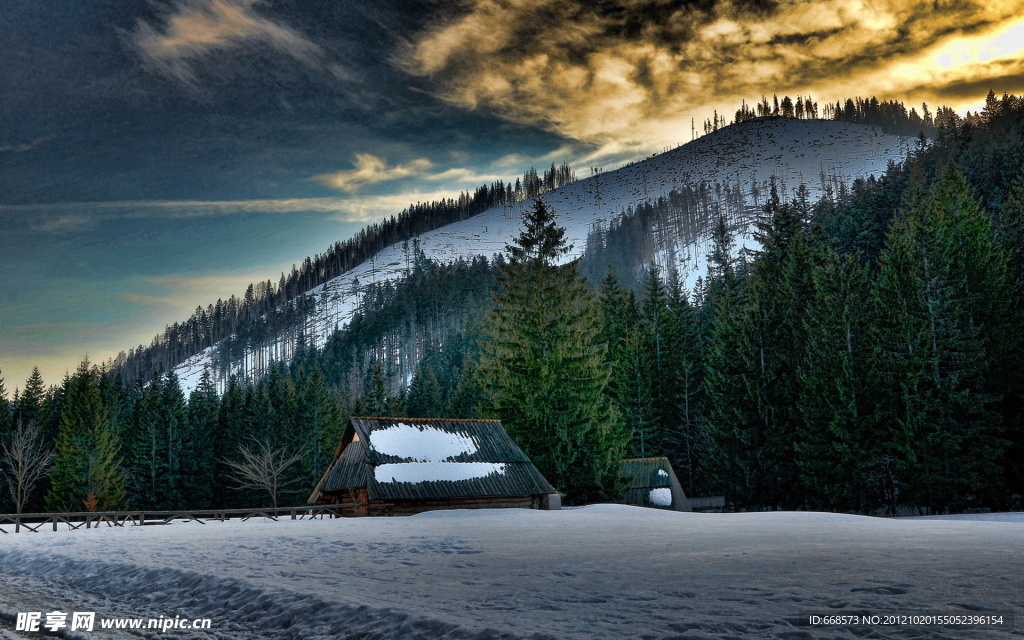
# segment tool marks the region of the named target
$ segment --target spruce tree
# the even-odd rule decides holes
[[[716,246],[711,258],[713,279],[709,289],[712,321],[711,345],[708,362],[712,428],[715,434],[719,472],[725,476],[724,490],[753,505],[794,508],[802,502],[792,447],[799,418],[794,406],[798,391],[797,367],[803,356],[804,340],[803,318],[807,303],[809,255],[802,221],[797,206],[781,204],[773,187],[772,197],[765,209],[767,220],[759,224],[757,238],[761,247],[752,266],[752,275],[745,281],[738,280],[727,266],[728,252]]]
[[[427,418],[441,417],[443,406],[440,384],[429,361],[423,360],[419,365],[410,385],[406,399],[406,410],[409,416]]]
[[[604,345],[599,343],[600,322],[596,300],[578,274],[578,261],[559,266],[560,259],[572,248],[565,244],[564,229],[558,226],[551,211],[538,199],[524,216],[524,229],[512,245],[505,246],[510,261],[500,269],[502,290],[493,296],[495,306],[489,314],[481,359],[482,379],[489,397],[488,414],[500,418],[513,439],[519,444],[553,485],[566,493],[568,502],[577,503],[617,497],[618,463],[626,443],[616,438],[619,417],[604,392],[611,372],[604,360]]]
[[[303,366],[298,372],[296,386],[298,408],[297,419],[298,428],[290,444],[291,450],[307,452],[298,464],[297,473],[306,479],[305,484],[300,484],[301,491],[314,486],[321,477],[342,437],[347,418],[335,392],[327,387],[322,367],[316,362]]]
[[[46,400],[46,389],[38,367],[34,367],[25,385],[14,406],[16,417],[26,424],[33,423],[40,425],[43,421],[43,407]]]
[[[125,466],[129,499],[133,507],[145,509],[161,509],[165,507],[162,499],[167,472],[166,463],[164,431],[161,427],[161,419],[163,390],[163,380],[158,376],[141,390],[139,399],[136,403],[133,419],[125,435],[125,447],[126,455]]]
[[[8,434],[12,431],[13,419],[12,405],[8,399],[3,377],[2,376],[2,371],[0,371],[0,445],[3,444]]]
[[[124,481],[120,467],[120,443],[110,427],[106,408],[102,404],[97,377],[86,358],[80,365],[74,377],[68,380],[53,466],[50,473],[51,487],[46,499],[47,508],[52,511],[111,510],[123,507],[125,500]]]
[[[720,224],[709,266],[709,278],[704,305],[708,347],[706,357],[707,428],[710,446],[703,468],[712,490],[723,493],[729,501],[741,505],[761,505],[760,489],[764,481],[758,454],[764,444],[757,403],[751,401],[750,390],[754,388],[758,367],[750,360],[746,336],[750,326],[749,283],[736,275],[728,248],[733,241]]]
[[[375,362],[364,382],[364,389],[356,405],[356,414],[369,417],[387,416],[389,394],[388,389],[388,380],[383,365],[379,362]]]
[[[993,240],[990,223],[958,169],[951,164],[934,190],[896,222],[880,260],[881,268],[875,294],[878,315],[875,359],[887,387],[893,388],[884,405],[887,431],[882,438],[892,450],[894,495],[892,500],[936,510],[964,508],[997,485],[1004,446],[1001,417],[993,409],[1003,394],[1003,382],[997,375],[1013,352],[1016,335],[1005,323],[1013,317],[1005,256]]]
[[[602,313],[602,328],[599,341],[607,345],[605,361],[611,372],[606,391],[621,417],[616,438],[629,442],[628,455],[637,455],[637,434],[649,433],[653,421],[649,378],[645,367],[643,331],[640,325],[640,314],[635,295],[619,281],[613,268],[609,266],[606,276],[602,279],[599,296]]]
[[[11,405],[7,398],[7,394],[2,375],[0,375],[0,454],[4,451],[3,447],[7,445],[13,433],[13,414]],[[6,491],[0,494],[0,510],[7,511],[10,498]],[[0,481],[8,470],[3,468],[3,464],[0,464]]]
[[[1006,255],[1011,289],[1011,297],[1015,302],[1016,310],[1013,320],[1016,326],[1006,328],[1010,335],[1021,335],[1020,327],[1024,318],[1024,174],[1014,182],[1002,206],[994,218],[994,231],[1003,251]],[[1024,495],[1024,367],[1020,366],[1019,354],[1015,361],[1011,358],[993,367],[993,372],[1003,378],[1007,395],[1001,408],[1006,425],[1007,437],[1010,443],[1006,456],[1006,482],[1011,494]]]
[[[206,509],[214,507],[214,476],[217,463],[214,445],[218,420],[219,399],[208,370],[204,370],[199,383],[189,396],[187,410],[188,418],[180,452],[182,474],[181,485],[182,502],[186,508]]]
[[[641,456],[664,455],[670,438],[668,432],[675,420],[673,354],[670,346],[675,342],[674,325],[667,294],[658,269],[653,263],[648,269],[643,282],[644,296],[641,306],[642,318],[640,325],[643,344],[644,377],[649,381],[651,412],[651,424],[649,429],[638,431],[639,441],[633,451]]]
[[[246,507],[244,497],[235,492],[227,492],[227,487],[233,486],[233,470],[224,462],[234,458],[248,436],[245,426],[247,393],[236,376],[232,375],[229,379],[223,395],[221,396],[218,415],[217,434],[213,446],[216,463],[213,480],[217,491],[213,497],[216,507]]]
[[[871,417],[873,413],[868,386],[869,381],[870,319],[868,304],[870,287],[868,271],[855,256],[841,255],[826,247],[819,247],[823,255],[812,271],[813,292],[805,321],[807,344],[806,358],[799,369],[800,388],[797,400],[801,420],[798,424],[794,449],[802,486],[810,506],[818,509],[863,511],[875,505],[868,493],[873,472],[884,469],[884,457],[879,457],[872,447]]]
[[[181,509],[187,499],[183,490],[186,461],[186,446],[184,440],[189,428],[188,413],[185,398],[176,374],[172,371],[165,378],[162,387],[158,427],[161,432],[161,436],[163,448],[165,476],[157,485],[163,509]]]
[[[705,491],[705,482],[700,469],[700,462],[705,458],[708,446],[705,423],[703,418],[704,396],[703,346],[697,319],[697,313],[684,290],[677,271],[671,269],[667,287],[668,301],[671,323],[667,345],[670,378],[665,451],[688,495],[698,495]]]

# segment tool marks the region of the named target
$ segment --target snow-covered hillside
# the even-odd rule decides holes
[[[756,211],[764,196],[755,203],[753,194],[755,184],[763,195],[770,179],[780,186],[784,196],[805,183],[815,200],[823,192],[823,176],[849,180],[883,172],[889,162],[905,158],[915,140],[882,133],[877,127],[822,120],[760,119],[733,125],[662,154],[599,175],[586,177],[541,196],[556,213],[576,256],[583,252],[588,232],[597,224],[606,224],[632,206],[657,199],[675,189],[709,183],[739,188],[745,207]],[[344,327],[357,307],[363,286],[401,277],[409,269],[410,249],[399,243],[382,250],[373,259],[310,291],[318,306],[309,330],[311,340],[321,347],[336,328]],[[462,257],[497,254],[519,232],[521,211],[529,202],[510,207],[497,207],[466,220],[421,235],[417,241],[427,257],[443,263]],[[704,272],[710,229],[691,238],[675,238],[674,257],[689,286]],[[175,369],[186,394],[197,384],[204,369],[210,365],[214,349],[204,350]],[[751,246],[750,229],[737,229],[737,250]],[[293,345],[278,345],[274,351],[287,357]]]
[[[210,619],[210,631],[122,634],[113,631],[64,635],[77,638],[148,637],[250,639],[375,638],[381,640],[460,640],[678,638],[748,638],[756,640],[814,638],[1007,638],[1024,636],[1021,578],[1024,573],[1024,514],[1002,514],[1000,522],[961,516],[949,520],[889,519],[809,512],[717,514],[676,513],[614,504],[557,511],[498,510],[434,512],[407,518],[370,518],[310,521],[175,523],[168,525],[5,535],[0,556],[0,617],[13,621],[17,612],[95,612],[97,620],[120,617]],[[1003,627],[912,625],[871,622],[809,626],[810,616],[967,615],[1003,614]]]

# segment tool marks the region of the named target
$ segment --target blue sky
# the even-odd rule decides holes
[[[162,0],[134,3],[112,0],[72,3],[8,0],[0,17],[0,352],[0,367],[9,389],[22,384],[34,364],[52,384],[85,355],[98,362],[150,339],[167,324],[186,318],[194,308],[243,291],[248,282],[270,279],[360,228],[417,201],[432,200],[553,162],[570,161],[579,171],[632,159],[690,139],[690,124],[770,93],[811,94],[820,102],[859,94],[963,107],[979,104],[988,90],[1024,92],[1024,26],[1021,2],[840,2],[612,0],[604,3],[471,0],[462,3],[323,0]]]

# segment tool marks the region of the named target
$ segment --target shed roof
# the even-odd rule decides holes
[[[690,511],[691,507],[674,472],[668,459],[664,457],[654,457],[650,458],[626,459],[621,461],[620,472],[626,489],[625,500],[627,504],[673,509],[679,511]]]
[[[321,493],[366,487],[369,500],[438,499],[468,497],[542,495],[556,492],[507,434],[499,421],[357,417],[351,419],[333,463],[310,500],[315,500]]]
[[[627,489],[640,488],[648,488],[671,487],[673,478],[671,466],[667,458],[663,457],[654,457],[650,458],[628,459],[621,460],[621,475]]]

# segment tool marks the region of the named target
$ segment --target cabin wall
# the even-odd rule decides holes
[[[319,497],[318,504],[352,504],[354,495],[358,507],[357,512],[359,516],[374,515],[411,515],[428,511],[454,509],[487,509],[508,508],[541,509],[544,505],[544,496],[501,496],[441,499],[435,500],[369,501],[365,487],[348,491],[326,492]]]
[[[369,506],[371,513],[380,508],[388,515],[412,515],[428,511],[458,509],[490,509],[507,508],[540,509],[542,504],[542,496],[493,496],[493,497],[459,498],[436,500],[394,501],[372,501]]]

